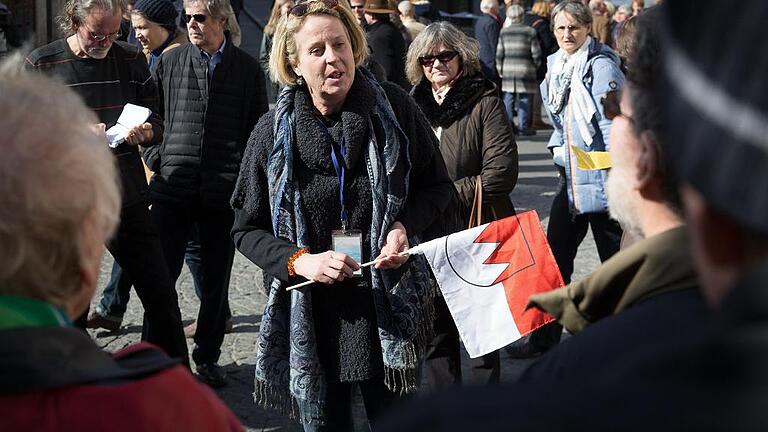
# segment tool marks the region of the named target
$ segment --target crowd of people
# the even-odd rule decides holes
[[[638,429],[752,430],[766,420],[759,405],[766,395],[763,285],[767,251],[765,101],[761,67],[766,50],[737,49],[716,31],[728,7],[714,0],[677,0],[647,9],[641,0],[617,8],[607,1],[535,1],[528,12],[521,1],[480,0],[473,28],[456,26],[427,0],[274,0],[256,59],[240,48],[239,5],[226,0],[66,0],[59,23],[65,37],[0,63],[0,343],[0,430],[243,430],[238,420],[211,389],[228,385],[218,358],[232,321],[228,292],[236,250],[262,270],[266,297],[255,353],[254,402],[298,421],[306,432],[353,430],[354,396],[358,391],[373,430]],[[515,382],[502,385],[499,350],[471,359],[462,372],[462,344],[456,324],[424,257],[405,255],[410,246],[516,214],[510,197],[519,177],[517,137],[548,133],[547,147],[559,177],[549,213],[547,240],[566,286],[530,297],[529,304],[556,319],[506,348],[512,358],[540,356]],[[132,287],[145,310],[140,343],[110,354],[98,348],[85,328],[120,329]],[[201,305],[194,324],[184,327],[175,286],[186,261]],[[590,229],[602,264],[584,279],[572,281],[576,251]],[[765,2],[746,0],[737,16],[754,32],[768,13]],[[105,245],[115,260],[110,280],[91,311]],[[115,134],[113,130],[128,103],[149,109],[147,117]],[[578,154],[609,153],[610,167],[584,168]],[[411,398],[423,385],[431,391],[426,398]],[[185,338],[193,338],[192,363]]]

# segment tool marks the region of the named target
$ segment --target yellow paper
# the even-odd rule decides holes
[[[611,161],[609,152],[601,152],[595,151],[591,152],[587,152],[577,147],[572,145],[571,148],[577,160],[577,165],[580,170],[598,170],[611,168]]]

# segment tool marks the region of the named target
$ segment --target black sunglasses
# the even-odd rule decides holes
[[[435,60],[439,60],[443,64],[447,63],[454,59],[458,54],[456,51],[444,51],[437,54],[432,55],[428,55],[422,56],[418,58],[419,63],[423,66],[432,66]]]
[[[319,1],[320,2],[330,9],[336,8],[339,5],[338,0],[310,0],[298,4],[289,10],[289,14],[298,17],[302,17],[307,14],[311,3]]]
[[[634,124],[633,118],[621,112],[620,102],[621,98],[621,94],[619,90],[611,90],[606,93],[606,96],[601,99],[601,102],[603,106],[604,114],[605,118],[611,121],[620,116],[625,118]]]
[[[195,21],[199,23],[204,23],[209,15],[201,14],[183,14],[183,18],[186,23],[188,23],[194,18]]]

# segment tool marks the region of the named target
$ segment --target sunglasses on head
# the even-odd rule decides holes
[[[189,23],[193,18],[196,22],[200,23],[204,23],[209,15],[201,14],[185,14],[184,13],[183,18],[186,23]]]
[[[310,4],[314,2],[320,2],[324,4],[327,8],[331,9],[335,8],[339,5],[338,0],[310,0],[298,4],[289,10],[289,14],[298,17],[302,17],[307,14],[309,10]]]
[[[604,114],[605,118],[612,121],[617,117],[623,117],[631,122],[635,122],[631,117],[621,112],[620,102],[621,98],[621,94],[619,90],[611,90],[606,93],[606,96],[601,99],[601,102],[603,106]]]
[[[447,63],[454,59],[458,54],[456,51],[444,51],[437,54],[432,55],[428,55],[422,56],[418,58],[419,63],[423,66],[432,66],[435,60],[439,60],[443,64]]]

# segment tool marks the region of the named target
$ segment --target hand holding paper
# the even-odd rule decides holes
[[[151,114],[151,109],[128,103],[130,104],[126,104],[116,124],[106,131],[107,139],[110,147],[113,148],[126,141],[130,144],[134,145],[144,143],[152,139],[153,135],[150,123],[145,123]]]
[[[147,143],[151,141],[154,135],[151,124],[146,122],[130,130],[127,135],[125,140],[128,144],[135,145],[143,144]]]

